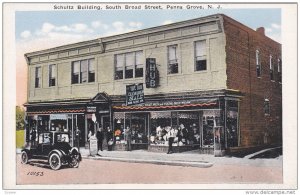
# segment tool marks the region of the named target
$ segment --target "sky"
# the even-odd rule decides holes
[[[17,105],[23,105],[26,101],[27,66],[24,57],[25,53],[46,49],[66,44],[98,38],[157,26],[196,18],[219,13],[225,14],[253,29],[260,27],[265,27],[265,31],[266,35],[278,42],[281,42],[281,10],[272,8],[258,8],[254,9],[223,9],[201,10],[189,10],[185,9],[181,10],[109,10],[94,11],[92,10],[84,11],[19,11],[15,12],[15,33],[16,49],[17,71]]]

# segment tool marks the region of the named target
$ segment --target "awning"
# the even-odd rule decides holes
[[[30,115],[46,114],[64,113],[84,113],[85,111],[85,109],[54,109],[56,110],[52,110],[38,111],[28,111],[27,114]]]
[[[176,105],[158,106],[113,106],[113,109],[118,110],[139,110],[137,111],[144,110],[154,110],[171,109],[183,109],[203,107],[216,106],[217,104],[217,102],[212,102],[208,103],[204,103],[190,104]]]

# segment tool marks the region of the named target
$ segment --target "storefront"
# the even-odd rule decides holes
[[[132,149],[148,149],[149,151],[164,152],[168,151],[168,133],[172,127],[176,133],[173,145],[176,152],[180,152],[189,150],[198,149],[204,153],[214,153],[214,149],[219,150],[219,153],[223,153],[223,150],[227,147],[237,146],[238,142],[238,105],[237,100],[225,100],[223,96],[222,98],[200,99],[170,100],[147,102],[146,104],[134,106],[118,105],[112,106],[113,110],[113,124],[115,143],[114,150],[125,150],[127,143],[125,129],[129,127],[131,131],[132,139],[131,138]],[[225,131],[227,128],[227,134]]]

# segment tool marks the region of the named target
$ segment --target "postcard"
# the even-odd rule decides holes
[[[159,3],[131,2],[106,3],[98,2],[10,3],[6,1],[3,5],[3,176],[3,189],[8,190],[60,189],[243,189],[247,193],[269,194],[274,193],[294,194],[297,187],[297,58],[297,3],[201,3],[163,2]]]

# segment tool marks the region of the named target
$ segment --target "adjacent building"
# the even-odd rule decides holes
[[[202,152],[222,155],[230,149],[243,148],[281,143],[282,139],[282,74],[281,45],[264,35],[264,28],[252,29],[225,15],[218,14],[113,36],[105,37],[25,54],[28,65],[28,100],[26,104],[28,125],[27,140],[32,126],[41,131],[68,131],[72,138],[77,127],[80,131],[80,146],[86,146],[89,131],[94,132],[99,126],[112,131],[113,150],[125,150],[126,144],[124,129],[128,127],[132,130],[132,149],[144,149],[154,151],[167,151],[167,133],[170,128],[175,128],[177,133],[173,144],[178,152],[197,148]]]

